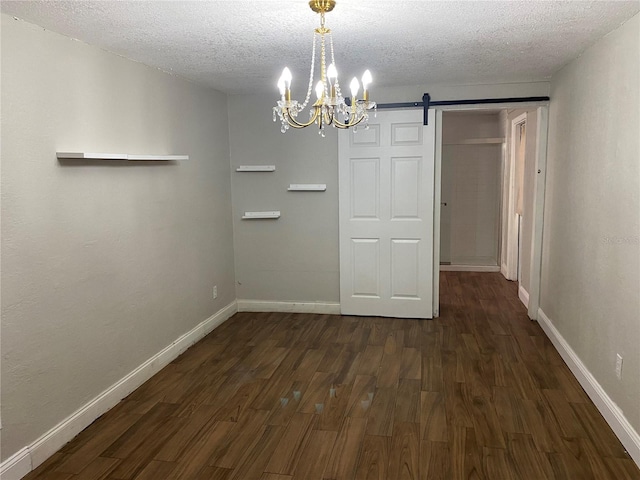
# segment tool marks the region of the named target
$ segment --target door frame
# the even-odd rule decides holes
[[[544,214],[546,187],[547,154],[548,140],[548,124],[549,110],[547,105],[537,108],[535,176],[534,183],[533,224],[531,258],[529,303],[528,308],[528,317],[537,321],[540,301],[540,294],[542,278],[542,258],[543,240]]]
[[[440,226],[441,176],[442,154],[442,112],[447,111],[476,111],[480,110],[537,109],[536,134],[536,148],[534,188],[534,201],[529,300],[528,309],[528,315],[530,319],[537,320],[540,300],[543,236],[544,211],[545,201],[548,132],[549,102],[532,102],[468,105],[436,106],[436,140],[434,187],[434,278],[433,286],[434,290],[434,318],[439,315],[439,278]]]
[[[527,124],[527,113],[526,112],[513,119],[510,124],[509,153],[506,164],[508,168],[507,196],[507,208],[504,210],[506,214],[503,218],[503,227],[507,230],[506,241],[504,248],[505,270],[502,274],[509,280],[520,282],[521,269],[520,260],[520,245],[521,241],[520,234],[520,220],[516,213],[516,185],[517,181],[516,172],[516,149],[518,126],[522,124]]]
[[[432,310],[433,318],[439,317],[439,296],[440,274],[440,257],[441,213],[441,186],[442,152],[442,129],[443,109],[435,109],[435,144],[434,167],[434,175],[433,232],[433,278],[432,282],[433,286],[433,305]]]

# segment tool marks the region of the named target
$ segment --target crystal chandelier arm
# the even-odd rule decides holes
[[[332,124],[336,118],[335,114],[335,110],[331,111],[331,114],[328,109],[324,111],[323,118],[325,124],[328,125],[332,125]]]
[[[316,122],[317,119],[320,112],[319,108],[314,107],[314,112],[311,118],[307,123],[300,123],[293,117],[288,113],[288,107],[283,110],[284,117],[289,125],[290,125],[294,128],[304,128],[311,125]]]
[[[333,120],[334,127],[345,129],[356,126],[364,121],[368,123],[368,110],[376,107],[375,102],[363,101],[359,101],[355,99],[352,99],[351,110],[348,119],[343,123],[339,121],[337,117]]]
[[[343,123],[341,122],[336,118],[333,119],[333,123],[337,128],[346,129],[353,127],[361,123],[366,117],[367,116],[363,114],[357,121],[356,118],[355,113],[351,115],[350,114],[349,122],[347,123]]]

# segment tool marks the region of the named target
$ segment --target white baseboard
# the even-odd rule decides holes
[[[337,315],[341,313],[339,303],[319,302],[283,302],[239,299],[237,301],[238,307],[238,311],[243,312],[276,312],[299,313],[332,314]]]
[[[518,293],[519,298],[524,305],[528,308],[529,302],[529,294],[524,288],[521,284],[520,286],[519,284]]]
[[[28,474],[32,469],[31,459],[29,451],[29,447],[25,447],[4,461],[0,466],[0,478],[3,480],[19,480]]]
[[[440,271],[444,271],[477,272],[500,272],[500,267],[496,265],[440,265]]]
[[[185,351],[237,312],[237,303],[234,301],[181,336],[96,397],[57,425],[34,442],[19,451],[0,465],[0,479],[5,480],[18,480],[37,467],[89,425]]]
[[[613,401],[558,331],[542,309],[538,309],[538,322],[546,334],[550,339],[572,372],[612,429],[636,464],[640,467],[640,436],[626,418],[621,410]]]

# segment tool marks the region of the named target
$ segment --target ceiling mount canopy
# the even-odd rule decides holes
[[[311,0],[309,3],[310,7],[314,12],[319,13],[324,13],[332,11],[334,8],[336,3],[335,0]]]
[[[308,5],[315,12],[320,14],[320,26],[314,30],[313,42],[309,80],[306,97],[303,103],[291,99],[292,73],[286,66],[278,82],[278,87],[281,97],[273,109],[273,118],[274,122],[279,118],[281,122],[281,132],[284,133],[291,127],[299,129],[312,125],[317,125],[321,136],[325,137],[325,125],[331,125],[336,128],[347,129],[363,123],[368,129],[369,110],[376,107],[375,102],[369,101],[369,86],[373,79],[368,69],[363,73],[362,80],[363,91],[361,100],[357,98],[361,83],[354,77],[350,83],[351,97],[349,106],[345,101],[340,88],[334,54],[333,42],[330,29],[325,26],[325,13],[333,10],[336,4],[335,0],[311,0]],[[312,90],[314,90],[317,98],[310,108],[308,121],[301,121],[296,117],[308,106]],[[320,45],[320,78],[313,89],[316,58],[316,45],[319,41]],[[331,63],[326,66],[327,40]]]

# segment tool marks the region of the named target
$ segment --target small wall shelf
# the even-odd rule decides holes
[[[276,219],[280,217],[280,211],[262,211],[258,212],[245,212],[241,219],[247,220],[264,219]]]
[[[174,161],[189,160],[189,155],[128,155],[128,160],[131,161]]]
[[[501,137],[497,137],[495,138],[480,138],[462,139],[457,141],[444,143],[442,144],[446,145],[462,145],[485,144],[501,144],[505,142],[505,139]]]
[[[90,160],[116,160],[139,161],[170,161],[189,160],[189,155],[142,155],[134,154],[112,153],[73,152],[56,152],[57,159],[77,160],[81,160],[85,159]]]
[[[238,172],[271,172],[275,171],[275,165],[241,165],[235,170]]]
[[[57,159],[85,159],[108,160],[128,160],[128,155],[120,153],[100,153],[78,152],[56,152]]]
[[[326,191],[326,184],[290,184],[287,191]]]

